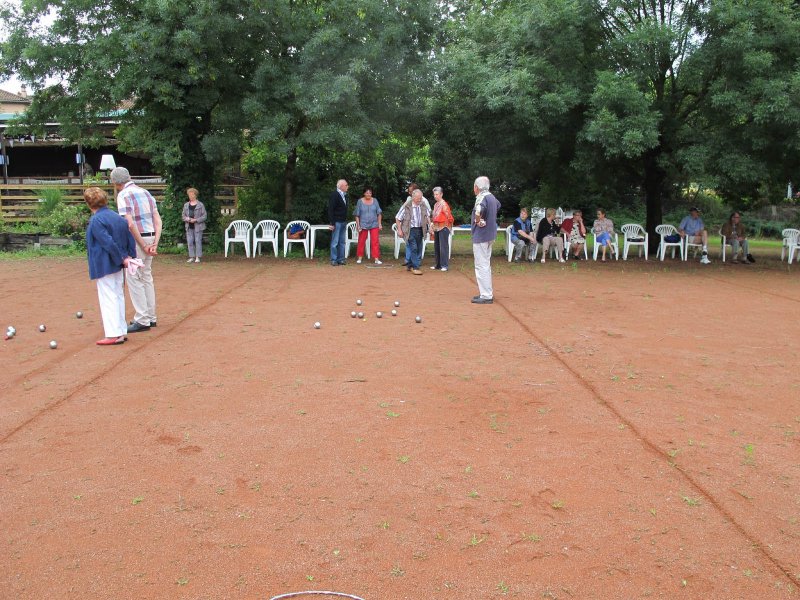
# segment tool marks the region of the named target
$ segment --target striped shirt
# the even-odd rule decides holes
[[[117,206],[119,214],[124,217],[129,214],[132,216],[138,230],[142,234],[155,232],[155,228],[153,216],[157,213],[157,208],[155,200],[148,191],[138,186],[133,181],[129,181],[117,195]]]

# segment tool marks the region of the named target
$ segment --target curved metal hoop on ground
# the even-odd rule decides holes
[[[272,597],[270,600],[281,600],[303,596],[318,595],[323,595],[343,598],[347,598],[353,600],[364,600],[363,598],[354,595],[341,592],[325,591],[303,591],[299,592],[292,592]]]

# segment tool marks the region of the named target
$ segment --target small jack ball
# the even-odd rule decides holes
[[[46,330],[46,326],[44,324],[40,324],[38,329],[39,329],[40,332],[45,332]]]
[[[80,319],[83,317],[83,313],[81,311],[77,311],[79,312],[76,312],[76,316],[79,320]]]
[[[397,310],[392,309],[394,310],[391,311],[391,315],[393,316],[397,316]]]
[[[314,324],[314,328],[316,329],[320,329],[321,325],[320,322],[315,322]]]
[[[379,311],[375,313],[377,318],[382,318],[383,314],[383,313]]]
[[[422,320],[421,316],[416,316],[415,319],[416,323],[421,323],[422,321]]]
[[[57,343],[55,340],[51,340],[53,341],[50,341],[49,345],[51,349],[56,349],[57,347]]]
[[[363,302],[361,299],[357,299],[356,302],[357,305],[360,306],[364,303]]]
[[[399,301],[395,301],[394,304],[395,307],[399,307],[400,306],[400,302]]]
[[[356,318],[357,317],[357,313],[356,311],[352,311],[350,314],[350,315],[352,318]]]

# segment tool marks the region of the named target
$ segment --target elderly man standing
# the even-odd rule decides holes
[[[347,214],[347,193],[349,186],[348,182],[341,178],[336,185],[336,189],[329,197],[328,209],[329,223],[329,228],[332,232],[331,237],[330,258],[331,266],[346,265],[345,257]]]
[[[423,199],[422,191],[414,188],[411,198],[407,200],[398,212],[396,216],[397,234],[405,240],[407,246],[410,250],[407,267],[414,275],[422,275],[420,268],[423,245],[430,227],[430,210],[422,203]]]
[[[479,295],[472,298],[472,303],[481,304],[493,304],[493,296],[491,264],[492,245],[497,236],[497,214],[501,204],[490,192],[490,180],[483,175],[475,180],[473,190],[476,195],[476,199],[472,215],[472,237],[476,279],[479,290]]]
[[[155,288],[152,273],[152,265],[153,257],[158,254],[157,250],[162,230],[162,221],[154,198],[148,191],[138,186],[132,181],[128,170],[122,166],[111,170],[110,179],[117,192],[117,207],[119,214],[127,220],[128,227],[136,242],[137,257],[145,264],[135,274],[127,276],[127,281],[130,298],[135,311],[133,320],[128,324],[127,333],[134,333],[148,330],[157,325]]]

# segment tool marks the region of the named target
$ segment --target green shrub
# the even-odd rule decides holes
[[[83,236],[89,219],[91,214],[87,206],[83,205],[66,205],[63,202],[57,206],[46,216],[40,219],[39,224],[39,229],[43,232],[53,235],[64,236]]]
[[[55,211],[58,207],[63,205],[63,192],[59,188],[53,187],[51,188],[45,188],[41,190],[39,202],[37,209],[37,216],[41,219],[48,216]]]

